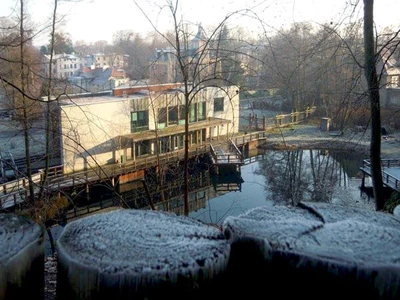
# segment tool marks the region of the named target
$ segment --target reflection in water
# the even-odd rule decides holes
[[[298,150],[294,151],[270,152],[266,154],[265,159],[261,164],[260,172],[265,176],[267,185],[272,194],[273,198],[278,202],[286,202],[295,205],[301,201],[308,199],[313,201],[330,202],[332,198],[332,191],[338,180],[342,169],[331,156],[324,151],[314,150]]]
[[[210,162],[206,160],[192,162],[190,170],[190,217],[209,223],[221,224],[227,216],[236,216],[256,207],[278,203],[296,204],[302,201],[317,201],[337,203],[374,209],[374,201],[368,199],[366,195],[360,193],[360,179],[356,178],[359,168],[362,164],[362,156],[355,154],[353,158],[348,152],[331,152],[319,150],[270,151],[258,150],[250,154],[245,160],[245,165],[241,167],[241,175],[221,178],[214,178]],[[163,190],[160,189],[159,179],[156,175],[156,168],[147,171],[145,180],[149,187],[151,198],[156,209],[173,212],[180,214],[184,214],[183,187],[183,175],[182,166],[177,165],[165,172]],[[149,196],[146,192],[143,184],[140,180],[119,186],[118,194],[123,200],[125,207],[137,209],[150,209],[149,202]],[[102,207],[106,207],[103,202]]]
[[[354,164],[348,162],[349,154],[346,152],[332,152],[325,150],[295,150],[291,151],[269,151],[265,153],[264,160],[260,163],[260,167],[257,173],[265,176],[265,184],[266,188],[271,194],[271,198],[276,202],[282,202],[295,205],[302,201],[335,202],[344,202],[354,194],[354,187],[350,182],[355,180],[349,176],[348,171]],[[351,202],[358,202],[361,195]],[[357,169],[361,166],[361,161],[359,161]],[[352,170],[354,174],[354,168]]]
[[[242,168],[241,174],[244,181],[240,193],[230,193],[207,200],[206,207],[190,213],[191,217],[210,223],[220,224],[228,216],[236,216],[256,207],[272,205],[278,202],[292,204],[301,201],[319,201],[330,202],[345,205],[362,207],[374,210],[374,201],[360,192],[361,179],[354,177],[359,175],[359,168],[362,164],[362,156],[343,152],[332,152],[317,150],[273,151],[263,151],[259,149],[246,158],[246,164]]]
[[[149,188],[147,192],[142,180],[125,184],[119,186],[119,194],[122,198],[124,203],[127,208],[142,209],[150,209],[150,200],[156,210],[170,211],[179,214],[184,214],[184,188],[183,165],[179,164],[175,166],[170,166],[163,172],[164,178],[160,180],[158,169],[154,167],[147,170],[144,180]],[[202,208],[206,207],[206,202],[209,200],[233,191],[240,191],[243,180],[240,173],[234,172],[223,175],[216,175],[208,156],[196,161],[192,161],[189,165],[189,211],[196,211]],[[163,185],[159,183],[163,179]]]

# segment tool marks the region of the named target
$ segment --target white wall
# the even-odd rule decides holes
[[[61,106],[62,145],[63,155],[62,159],[65,173],[87,169],[96,166],[95,161],[100,165],[115,162],[124,154],[116,137],[130,133],[130,112],[128,100],[122,100],[103,103],[99,103],[78,105]]]
[[[65,173],[80,171],[101,165],[114,163],[126,154],[122,148],[118,136],[131,134],[131,97],[121,98],[110,97],[108,98],[99,98],[76,99],[87,102],[83,104],[70,104],[61,106],[62,154],[62,161]],[[207,118],[221,118],[221,124],[231,120],[229,124],[217,126],[211,130],[211,135],[215,137],[220,136],[231,136],[239,131],[239,98],[236,86],[223,90],[216,88],[209,88],[200,92],[197,96],[206,99]],[[165,95],[159,96],[153,94],[148,97],[142,97],[136,102],[137,110],[149,109],[149,130],[155,130],[155,119],[159,105],[164,107],[166,100]],[[214,113],[214,101],[215,97],[224,97],[224,111]],[[153,104],[155,108],[155,116],[153,112]]]
[[[237,93],[238,87],[230,87],[228,88],[224,88],[224,90],[217,88],[209,89],[207,97],[208,101],[207,108],[207,117],[210,117],[231,120],[231,123],[222,127],[220,125],[218,135],[230,135],[239,132],[239,94]],[[214,112],[214,98],[218,98],[220,97],[224,97],[224,111],[218,112]],[[211,131],[214,137],[218,136],[217,135],[217,129]],[[208,104],[211,103],[211,105]]]

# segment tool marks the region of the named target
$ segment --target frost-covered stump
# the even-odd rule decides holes
[[[320,203],[302,203],[297,207],[278,206],[257,208],[237,217],[228,217],[223,224],[224,231],[231,245],[231,257],[228,269],[231,270],[232,286],[242,286],[252,293],[277,293],[281,296],[315,298],[323,299],[327,297],[335,299],[354,297],[368,299],[400,299],[400,223],[399,218],[389,214],[343,206]]]
[[[42,227],[30,220],[13,214],[2,213],[0,216],[0,299],[44,299],[44,231]]]
[[[219,292],[229,258],[230,246],[223,234],[219,229],[186,217],[156,211],[124,209],[91,216],[67,224],[57,242],[58,258],[57,298],[62,299],[156,299],[160,298],[167,299],[195,299]]]

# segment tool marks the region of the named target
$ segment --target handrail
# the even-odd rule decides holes
[[[91,169],[82,171],[64,174],[63,171],[63,165],[49,167],[47,180],[46,184],[48,189],[60,187],[62,183],[82,183],[91,180],[99,180],[118,175],[134,172],[157,162],[157,155],[152,155],[145,158],[140,158],[120,164],[115,164],[105,165]],[[0,185],[0,209],[2,209],[5,202],[10,200],[11,196],[16,203],[20,192],[27,196],[29,193],[29,182],[27,178],[21,178],[1,184]],[[174,150],[175,151],[160,154],[159,157],[162,163],[184,159],[184,149]],[[190,154],[196,153],[197,154],[210,152],[210,149],[216,160],[218,160],[218,156],[215,154],[215,150],[209,141],[205,143],[189,149]],[[234,154],[226,153],[228,161],[233,162],[237,160],[244,164],[244,159],[243,155],[232,139],[228,139],[235,149]],[[240,137],[236,137],[235,140],[241,139],[243,142],[259,139],[265,137],[265,132],[253,132]],[[34,174],[32,178],[32,183],[36,185],[40,183],[43,179],[44,169],[40,169],[38,173]]]
[[[244,160],[242,152],[239,150],[235,143],[230,139],[229,140],[230,144],[229,145],[230,149],[232,147],[235,152],[235,154],[236,158],[240,160],[240,161],[242,164]]]
[[[157,163],[157,155],[151,155],[153,156],[138,159],[133,161],[128,161],[121,164],[117,164],[105,165],[87,170],[64,174],[62,165],[53,166],[48,169],[48,180],[46,183],[48,189],[55,188],[55,187],[60,188],[62,183],[70,183],[74,184],[86,182],[90,180],[100,180],[123,174],[134,172],[150,165]],[[19,194],[23,193],[25,197],[29,195],[29,180],[25,177],[10,181],[0,184],[0,209],[3,209],[6,202],[13,202],[14,205],[24,200]],[[184,158],[184,149],[180,149],[174,151],[160,154],[159,157],[162,163],[169,162],[173,162]],[[207,143],[189,149],[189,154],[199,154],[209,152]],[[32,183],[36,185],[40,183],[43,179],[44,170],[42,169],[32,176]]]
[[[384,168],[400,168],[400,159],[381,159],[382,171],[382,177],[383,183],[395,189],[400,191],[400,178],[398,178],[386,172]],[[363,162],[363,167],[364,169],[368,168],[370,173],[371,167],[371,163],[369,159],[364,159]]]

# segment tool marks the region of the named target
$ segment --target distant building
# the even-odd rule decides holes
[[[151,155],[173,151],[184,148],[184,105],[185,101],[181,90],[182,83],[171,84],[134,86],[127,88],[115,88],[111,94],[99,95],[91,95],[84,97],[72,97],[60,100],[53,110],[53,114],[58,121],[52,123],[56,126],[53,131],[59,133],[55,138],[61,155],[61,162],[65,173],[87,170],[99,165],[113,164],[145,157]],[[201,145],[207,141],[221,136],[225,137],[238,132],[239,124],[239,96],[237,87],[231,86],[223,90],[213,87],[205,88],[196,94],[190,107],[190,146]]]
[[[126,69],[128,66],[128,55],[124,55],[112,53],[113,54],[94,54],[90,55],[80,56],[73,54],[53,54],[52,59],[53,63],[52,70],[52,74],[53,78],[58,79],[68,79],[74,75],[75,77],[77,72],[81,72],[86,69],[92,69],[92,70],[100,68],[103,69],[111,68],[120,69]],[[50,55],[44,55],[44,71],[48,76],[49,64],[51,57]]]
[[[188,76],[188,80],[196,83],[207,79],[208,80],[220,76],[221,70],[221,62],[216,58],[215,50],[211,49],[212,44],[206,35],[201,25],[199,24],[197,34],[189,42],[187,46],[182,46],[179,54],[176,48],[169,47],[165,49],[155,49],[155,57],[150,63],[150,82],[153,84],[157,84],[169,82],[182,82],[183,78],[178,59],[182,60],[187,68]]]
[[[72,75],[68,80],[71,84],[70,91],[71,93],[94,92],[106,91],[110,91],[115,88],[125,84],[130,81],[128,77],[127,78],[124,69],[118,69],[114,67],[98,67],[93,69],[88,67],[84,67],[75,73],[73,77]]]
[[[54,54],[52,58],[53,62],[52,70],[52,74],[53,78],[60,79],[66,79],[73,75],[76,71],[80,69],[82,65],[81,59],[77,56],[73,54]],[[45,72],[48,76],[49,65],[51,57],[50,55],[44,55],[44,59],[45,65],[44,63]]]
[[[388,108],[400,106],[400,63],[395,60],[392,56],[388,57],[385,54],[382,60],[378,64],[378,74],[382,73],[380,84],[380,98],[382,107]]]

